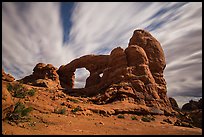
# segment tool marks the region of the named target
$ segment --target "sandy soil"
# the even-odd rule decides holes
[[[118,118],[116,114],[109,117],[101,116],[97,114],[87,115],[88,116],[83,115],[69,114],[70,115],[54,114],[55,113],[47,114],[40,113],[37,111],[33,111],[31,121],[23,123],[17,124],[6,121],[2,121],[2,133],[6,135],[64,135],[120,135],[165,135],[169,134],[178,135],[202,135],[202,129],[196,128],[191,128],[174,126],[173,124],[169,124],[161,121],[167,117],[163,116],[157,116],[155,121],[148,122],[144,122],[139,119],[143,116],[136,116],[138,120],[132,120],[131,118],[132,114],[124,114],[125,118]],[[173,121],[176,119],[168,117]]]
[[[140,119],[143,117],[133,114],[124,114],[124,118],[118,118],[119,114],[115,115],[103,115],[97,112],[98,110],[102,111],[108,111],[110,112],[114,109],[131,109],[135,104],[129,104],[125,101],[104,105],[97,105],[87,101],[87,98],[75,97],[64,94],[61,90],[54,90],[43,88],[34,87],[26,85],[23,86],[30,88],[36,88],[36,92],[34,96],[27,96],[22,99],[17,98],[13,98],[14,102],[15,103],[19,101],[24,103],[27,107],[32,106],[34,110],[29,113],[30,121],[16,124],[16,123],[6,120],[2,120],[2,134],[7,135],[72,135],[129,135],[163,135],[161,134],[168,135],[168,134],[175,135],[202,135],[202,129],[198,128],[179,127],[172,124],[166,123],[162,120],[168,118],[174,123],[177,119],[174,117],[158,116],[160,115],[155,116],[155,121],[148,122],[144,122]],[[54,108],[61,108],[66,107],[66,114],[56,114]],[[82,111],[77,111],[75,114],[71,111],[78,106],[82,107]],[[7,82],[3,82],[2,90],[6,90]],[[138,119],[136,120],[132,120],[131,117],[134,116]],[[95,112],[91,110],[97,110]]]

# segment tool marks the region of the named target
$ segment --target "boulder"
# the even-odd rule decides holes
[[[29,84],[35,86],[45,87],[50,88],[61,88],[60,83],[59,77],[57,73],[57,68],[50,64],[39,63],[34,67],[33,72],[32,74],[23,78],[19,80],[17,80],[25,84]]]

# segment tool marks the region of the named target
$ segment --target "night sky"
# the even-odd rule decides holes
[[[119,46],[125,49],[135,29],[144,29],[148,31],[160,42],[164,52],[167,64],[164,74],[167,84],[167,92],[168,96],[174,97],[180,106],[191,99],[198,100],[202,95],[202,2],[158,2],[149,3],[135,2],[121,3],[117,2],[111,3],[100,2],[70,3],[14,3],[2,3],[2,67],[6,72],[12,74],[17,80],[31,74],[34,67],[39,62],[52,64],[57,67],[67,64],[74,59],[87,54],[110,54],[112,49]],[[76,73],[76,87],[83,87],[85,80],[90,73],[84,69],[78,69]]]

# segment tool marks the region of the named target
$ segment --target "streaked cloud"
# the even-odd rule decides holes
[[[98,2],[75,3],[70,18],[71,27],[69,29],[69,34],[64,32],[64,28],[60,13],[60,3],[2,3],[2,63],[2,67],[17,78],[20,78],[31,73],[34,66],[39,62],[50,63],[58,67],[63,64],[66,64],[75,58],[88,54],[109,54],[112,49],[118,46],[126,48],[130,37],[135,29],[147,29],[155,38],[159,40],[164,50],[166,58],[167,66],[165,70],[165,78],[167,82],[168,96],[177,96],[202,97],[202,8],[202,2],[197,2],[183,3],[169,2],[139,3],[135,2],[120,3],[116,2],[112,3]],[[77,72],[78,77],[76,83],[81,84],[80,79],[88,75],[83,76],[81,72]],[[68,43],[64,43],[63,38],[69,37]]]

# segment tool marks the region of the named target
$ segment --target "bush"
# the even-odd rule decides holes
[[[131,119],[134,120],[138,120],[135,116],[131,116]]]
[[[59,108],[61,109],[56,109],[55,108],[54,113],[59,114],[65,114],[66,112],[66,108]]]
[[[81,111],[82,110],[80,106],[77,106],[77,107],[71,110],[71,112],[76,113],[77,111]]]
[[[116,117],[121,118],[125,119],[123,118],[125,118],[124,115],[119,115]]]
[[[27,93],[22,89],[18,89],[20,90],[16,90],[14,93],[14,97],[21,98],[25,98],[25,97]]]
[[[150,122],[151,120],[147,117],[142,117],[142,119],[141,120],[145,122]]]
[[[25,98],[26,94],[27,94],[22,84],[20,83],[18,84],[13,85],[15,86],[10,85],[7,87],[9,90],[14,92],[14,95],[12,96],[19,98]]]
[[[30,96],[34,96],[36,91],[36,89],[31,89],[26,93]]]
[[[23,116],[28,116],[29,112],[30,112],[34,109],[31,107],[30,107],[23,109],[23,111],[21,112],[21,116],[25,117]]]
[[[69,98],[68,100],[75,103],[78,103],[79,101],[75,99]]]
[[[17,122],[21,121],[26,117],[24,116],[28,116],[29,112],[31,112],[33,110],[32,107],[30,107],[26,108],[21,102],[17,102],[14,107],[14,111],[10,113],[7,114],[6,119],[10,120],[11,121]]]
[[[33,96],[34,96],[34,95],[36,91],[35,89],[30,89],[32,90],[26,91],[26,90],[22,83],[16,84],[13,86],[9,83],[7,86],[8,91],[12,92],[13,90],[13,96],[19,98],[25,98],[26,95]]]
[[[141,120],[145,122],[148,122],[155,121],[155,117],[154,117],[150,115],[150,117],[148,114],[147,116],[143,116]]]
[[[7,85],[7,89],[10,93],[11,92],[13,88],[11,84],[10,83]]]

